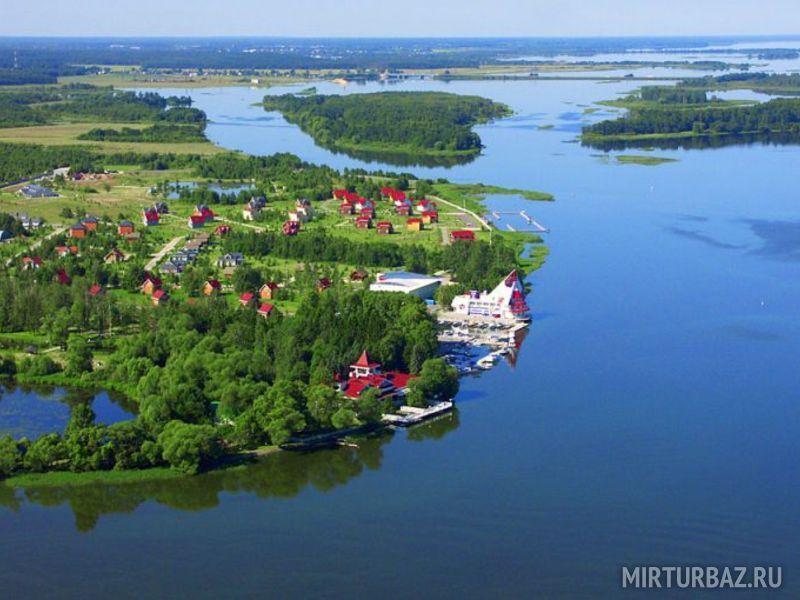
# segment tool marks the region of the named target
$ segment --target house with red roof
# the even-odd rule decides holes
[[[97,284],[94,284],[90,287],[88,292],[91,297],[97,297],[103,294],[105,290],[104,289],[101,285],[96,283]]]
[[[275,314],[275,308],[273,304],[267,303],[262,303],[258,309],[258,314],[262,316],[266,319]]]
[[[93,216],[88,215],[81,220],[81,224],[89,231],[96,231],[98,226],[99,222],[97,218]]]
[[[143,282],[140,288],[144,294],[153,296],[154,292],[162,288],[162,283],[161,279],[155,276],[150,274],[146,274]]]
[[[412,208],[410,204],[405,203],[401,203],[395,206],[395,214],[402,216],[408,216],[412,213]]]
[[[126,255],[118,249],[115,248],[110,251],[104,256],[104,261],[106,264],[110,264],[122,262],[126,260]]]
[[[470,230],[455,230],[450,232],[450,242],[463,241],[475,241],[475,232]]]
[[[355,221],[356,227],[360,229],[369,229],[372,225],[372,221],[371,217],[367,216],[358,216]]]
[[[24,256],[22,259],[22,269],[25,270],[36,269],[40,268],[43,262],[41,258],[37,256],[37,257]]]
[[[439,218],[438,211],[434,210],[424,210],[421,214],[424,224],[429,224],[438,222]]]
[[[57,246],[55,250],[56,253],[59,258],[63,258],[71,254],[76,255],[78,250],[77,246],[73,245],[69,246]]]
[[[210,296],[216,294],[220,292],[222,288],[221,283],[215,279],[211,279],[206,281],[203,287],[203,294],[206,296]]]
[[[278,283],[270,281],[263,284],[259,290],[259,297],[263,300],[270,300],[274,298],[276,290],[279,288]]]
[[[354,205],[348,202],[342,202],[339,207],[339,213],[342,215],[352,215],[354,212]]]
[[[239,302],[242,307],[247,308],[253,307],[255,304],[255,300],[256,298],[254,293],[250,292],[246,292],[239,296]]]
[[[335,189],[333,192],[333,197],[340,200],[346,197],[348,193],[348,190],[344,189]]]
[[[159,306],[165,303],[169,300],[169,296],[165,290],[161,289],[156,289],[153,293],[151,297],[153,305]]]
[[[203,218],[207,222],[213,221],[215,218],[215,214],[207,205],[202,204],[196,205],[192,216],[198,216]]]
[[[391,222],[387,221],[379,221],[376,226],[377,233],[387,235],[393,233],[393,226]]]
[[[142,221],[145,226],[149,227],[154,226],[159,224],[160,218],[160,214],[155,208],[143,210],[142,217]]]
[[[289,236],[293,236],[298,234],[300,230],[300,223],[297,221],[292,221],[290,220],[283,223],[282,231],[283,235]]]
[[[323,278],[318,279],[316,286],[316,291],[321,292],[327,289],[331,286],[331,282],[329,278],[325,277],[321,277]]]
[[[410,231],[420,232],[423,228],[423,222],[421,218],[417,217],[412,217],[407,219],[406,224],[406,230]]]
[[[397,396],[404,394],[409,382],[412,377],[408,374],[394,371],[383,372],[381,364],[371,358],[365,350],[356,362],[350,365],[349,375],[346,381],[340,384],[340,389],[348,398],[357,399],[366,391],[370,389],[377,389],[381,399],[387,398],[392,399]]]
[[[350,281],[362,281],[366,280],[369,276],[369,274],[366,270],[362,269],[357,269],[350,273]]]
[[[220,237],[222,237],[227,234],[231,232],[232,229],[230,225],[218,225],[215,229],[215,234]]]
[[[199,215],[191,215],[188,219],[188,224],[190,228],[195,229],[202,228],[205,224],[206,221],[204,217]]]

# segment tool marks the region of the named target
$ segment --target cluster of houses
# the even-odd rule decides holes
[[[33,230],[40,229],[44,224],[43,218],[35,217],[31,217],[26,213],[12,213],[11,217],[12,216],[27,230]]]
[[[239,298],[240,305],[244,308],[256,308],[259,315],[266,319],[277,313],[275,307],[270,301],[274,299],[275,293],[279,288],[277,282],[270,282],[264,283],[256,293],[250,292],[243,293]]]
[[[179,250],[173,253],[159,268],[160,273],[177,275],[183,272],[187,266],[195,263],[200,252],[210,241],[210,234],[205,232],[198,233]]]
[[[381,192],[382,199],[393,202],[395,215],[406,217],[406,230],[416,232],[421,231],[425,226],[438,222],[439,216],[436,203],[426,199],[422,199],[415,202],[402,191],[389,187],[382,187]],[[355,215],[355,226],[360,229],[373,229],[373,222],[376,217],[376,205],[374,201],[344,189],[338,189],[333,192],[334,198],[340,200],[339,213],[343,216],[350,216]],[[394,226],[390,221],[382,220],[374,224],[374,228],[378,234],[390,234],[394,232]]]

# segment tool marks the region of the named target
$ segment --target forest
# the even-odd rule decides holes
[[[96,128],[78,136],[78,140],[99,141],[132,142],[181,143],[208,141],[203,131],[204,125],[190,125],[157,124],[141,129],[126,127],[120,129],[106,128]]]
[[[584,143],[591,145],[597,142],[620,140],[636,141],[637,137],[647,140],[695,136],[720,136],[753,134],[787,136],[800,143],[800,100],[786,99],[775,99],[764,103],[742,106],[687,109],[683,106],[666,104],[662,107],[654,108],[633,109],[626,116],[613,120],[607,120],[584,128],[582,138]]]
[[[471,126],[509,115],[511,110],[505,105],[480,97],[437,92],[383,92],[376,93],[345,95],[318,95],[298,96],[290,94],[264,97],[265,110],[281,112],[289,123],[296,124],[322,146],[342,150],[364,150],[416,154],[477,154],[482,147],[480,137],[471,130]]]

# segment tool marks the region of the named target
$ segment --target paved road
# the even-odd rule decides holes
[[[171,252],[184,237],[185,236],[179,236],[169,241],[158,253],[156,253],[153,257],[145,266],[145,271],[152,271],[167,253]]]

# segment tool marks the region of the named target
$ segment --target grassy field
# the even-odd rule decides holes
[[[79,473],[64,471],[57,471],[39,474],[35,473],[18,475],[5,480],[0,484],[15,488],[22,488],[69,487],[99,483],[111,483],[115,484],[159,480],[176,479],[186,476],[169,468],[152,468],[150,469],[115,471],[99,471]]]
[[[124,152],[194,154],[212,154],[224,151],[210,142],[177,143],[99,142],[95,141],[79,140],[78,137],[92,129],[104,127],[118,128],[122,126],[140,129],[151,125],[147,123],[135,123],[131,124],[119,123],[70,123],[10,128],[0,128],[0,142],[15,143],[33,143],[49,146],[58,145],[81,146],[91,146],[99,148],[107,152]]]

